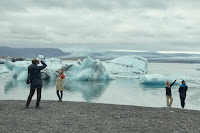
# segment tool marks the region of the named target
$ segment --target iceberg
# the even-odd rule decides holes
[[[178,80],[176,83],[176,84],[180,84],[182,80],[185,80],[186,82],[195,83],[200,83],[200,80],[198,78],[188,77],[190,76],[180,75],[181,74],[167,76],[160,74],[148,74],[141,76],[141,78],[139,80],[141,84],[148,84],[157,85],[161,84],[165,85],[165,82],[168,81],[171,83],[174,82],[175,79],[179,79]]]
[[[31,61],[19,61],[13,62],[9,61],[5,61],[5,65],[9,70],[13,71],[13,78],[16,78],[18,80],[26,80],[28,76],[28,70],[27,70],[29,65],[31,65]],[[58,60],[54,60],[50,59],[44,62],[48,65],[47,66],[44,70],[41,71],[42,79],[44,80],[51,79],[55,79],[58,73],[58,71],[63,65],[63,63]],[[41,65],[40,63],[39,65]]]
[[[3,73],[8,73],[10,71],[5,67],[0,67],[0,74]]]
[[[115,79],[109,71],[107,71],[103,64],[98,60],[95,60],[90,57],[87,58],[83,60],[78,60],[76,64],[67,65],[62,63],[62,60],[54,58],[51,58],[45,59],[44,56],[40,55],[37,57],[42,60],[44,60],[47,65],[47,67],[43,70],[41,71],[42,79],[45,80],[53,79],[52,80],[56,79],[56,78],[58,74],[58,70],[62,68],[64,70],[66,77],[66,79],[73,80],[86,80],[84,81],[93,80],[108,80]],[[26,80],[28,75],[27,69],[30,64],[31,66],[31,61],[17,61],[15,62],[7,61],[6,60],[5,65],[9,70],[13,71],[13,77],[17,79],[18,80]]]
[[[196,70],[200,71],[200,67],[199,66]]]
[[[5,61],[5,64],[4,64],[8,69],[12,71],[14,67],[14,63],[10,61]]]
[[[35,59],[39,59],[43,61],[50,62],[62,62],[62,60],[58,58],[45,58],[44,55],[37,55],[39,56]]]
[[[5,65],[9,70],[13,71],[13,77],[17,79],[18,80],[26,80],[27,78],[27,74],[28,76],[27,71],[27,67],[32,63],[29,61],[19,61],[13,62],[9,61],[5,61]]]
[[[6,59],[0,59],[0,64],[4,64],[5,60]]]
[[[170,83],[174,81],[176,79],[171,79],[163,75],[159,74],[147,74],[145,75],[144,75],[139,79],[140,83],[145,84],[163,84],[164,85],[166,81],[169,81]]]
[[[63,66],[62,69],[64,70],[66,77],[66,79],[73,80],[91,81],[98,80],[110,80],[115,79],[111,73],[107,70],[106,69],[104,65],[97,59],[97,60],[92,59],[91,57],[87,57],[86,59],[82,60],[78,60],[76,64],[68,65]]]
[[[111,73],[117,77],[135,77],[140,76],[147,73],[148,72],[148,68],[147,59],[144,58],[139,56],[121,56],[123,57],[116,58],[112,60],[106,61],[104,64],[106,69],[111,72]]]
[[[39,59],[44,61],[45,59],[44,55],[37,55],[39,56],[35,59]]]

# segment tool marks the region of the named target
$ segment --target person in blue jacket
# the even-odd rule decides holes
[[[182,109],[183,107],[184,109],[185,105],[186,93],[188,89],[188,87],[183,79],[181,86],[179,88],[179,92]]]
[[[24,108],[28,108],[32,98],[34,94],[36,89],[37,89],[37,97],[36,108],[39,108],[39,105],[41,97],[42,84],[41,71],[42,70],[47,66],[44,62],[36,59],[34,59],[33,58],[32,63],[28,68],[28,77],[30,80],[30,93],[27,100],[26,107]],[[42,66],[38,66],[39,62],[43,63],[42,64]]]

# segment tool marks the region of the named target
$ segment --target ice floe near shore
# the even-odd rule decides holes
[[[9,70],[13,71],[13,78],[16,78],[18,80],[26,80],[28,75],[27,69],[30,64],[31,66],[31,61],[19,61],[13,62],[9,61],[5,61],[5,65]],[[52,79],[56,78],[57,72],[63,65],[63,63],[59,61],[60,62],[58,62],[54,60],[55,61],[47,60],[48,61],[45,60],[46,65],[47,63],[47,68],[41,71],[42,73],[42,79],[46,80],[47,79]],[[40,63],[39,65],[41,65]]]
[[[2,67],[2,69],[0,66],[0,74],[3,73],[8,73],[9,71],[6,67]]]
[[[4,64],[5,60],[6,59],[0,59],[0,64]]]
[[[83,60],[78,60],[76,64],[67,65],[67,64],[62,63],[62,60],[54,58],[49,59],[45,59],[42,55],[39,55],[38,58],[42,60],[44,60],[47,65],[47,66],[44,70],[40,71],[42,72],[42,79],[46,80],[49,79],[56,79],[56,78],[58,74],[58,70],[62,68],[64,70],[66,77],[66,79],[71,80],[108,80],[115,79],[109,71],[107,71],[103,64],[98,60],[95,60],[90,57],[87,58]],[[26,80],[27,78],[28,73],[27,70],[28,67],[31,63],[31,61],[16,61],[18,62],[5,61],[5,65],[9,70],[13,71],[13,77],[17,79],[18,80]]]
[[[95,80],[109,80],[116,79],[112,75],[98,59],[96,60],[95,60],[90,57],[85,58],[87,59],[82,60],[78,60],[76,64],[63,66],[62,68],[65,72],[66,74],[66,78],[72,80],[82,80],[86,81]]]
[[[68,61],[64,62],[60,59],[54,58],[44,58],[44,56],[39,54],[38,58],[42,60],[44,60],[47,65],[45,69],[41,71],[42,73],[42,79],[45,80],[55,80],[58,74],[58,70],[61,68],[63,69],[66,77],[66,80],[80,80],[84,81],[97,80],[111,80],[117,78],[115,77],[137,78],[139,79],[141,84],[160,84],[164,85],[167,80],[171,83],[176,79],[180,79],[177,83],[181,83],[181,80],[186,80],[186,82],[199,83],[200,83],[200,79],[182,75],[177,75],[179,74],[167,76],[169,75],[155,74],[157,73],[151,74],[147,74],[148,72],[148,64],[146,59],[142,57],[138,56],[125,56],[103,62],[97,59],[97,60],[93,59],[90,57],[88,57],[82,60],[78,60],[76,63]],[[0,69],[0,73],[5,73],[9,72],[9,70],[13,72],[13,77],[17,80],[22,80],[22,81],[27,79],[27,68],[31,63],[30,59],[29,61],[18,61],[14,62],[6,60],[4,62],[5,67],[1,67]]]
[[[141,75],[145,74],[148,72],[147,61],[146,59],[139,56],[127,56],[121,57],[111,60],[102,63],[100,60],[91,59],[93,58],[89,57],[88,57],[83,60],[78,60],[76,63],[72,64],[63,63],[61,59],[53,58],[46,58],[42,55],[40,55],[36,58],[42,60],[48,65],[45,69],[41,71],[42,73],[42,79],[46,80],[49,79],[55,79],[58,73],[58,71],[61,67],[63,69],[67,80],[82,80],[86,81],[93,80],[111,80],[116,78],[114,77],[124,77],[137,78],[141,77]],[[29,61],[19,61],[13,62],[9,61],[5,61],[5,65],[9,70],[13,71],[13,77],[17,79],[18,80],[26,80],[27,78],[27,69],[28,67],[31,63],[30,59]]]
[[[112,60],[106,61],[104,64],[106,69],[110,71],[111,73],[117,77],[137,77],[147,73],[148,71],[148,66],[147,59],[144,58],[139,56],[121,56],[123,57],[116,58]]]
[[[175,83],[180,84],[182,80],[185,80],[187,82],[196,83],[200,83],[200,80],[197,78],[195,78],[183,75],[178,75],[180,74],[175,75],[165,76],[161,74],[147,74],[142,76],[141,76],[140,80],[139,78],[140,83],[145,84],[153,84],[151,85],[161,84],[165,85],[165,82],[168,81],[171,83],[175,81],[174,80],[178,79],[179,80]]]
[[[173,82],[175,79],[172,79],[163,75],[159,74],[145,74],[147,75],[143,75],[139,80],[140,80],[140,83],[145,84],[165,84],[165,81]]]

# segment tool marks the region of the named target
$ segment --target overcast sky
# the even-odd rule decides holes
[[[135,49],[140,50],[148,50],[152,51],[167,50],[175,51],[179,50],[184,51],[191,50],[196,51],[200,50],[200,0],[0,0],[0,46],[25,47],[58,47],[62,49],[75,48],[92,47],[116,49],[131,50]]]

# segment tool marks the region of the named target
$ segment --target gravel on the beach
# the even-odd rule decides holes
[[[34,109],[35,101],[32,101],[29,109],[24,109],[26,101],[0,101],[0,133],[23,133],[27,132],[44,133],[62,133],[66,132],[73,133],[73,132],[80,133],[91,133],[95,132],[99,133],[103,132],[108,133],[119,133],[123,132],[125,133],[140,132],[155,133],[160,132],[169,133],[173,132],[182,133],[193,133],[200,132],[200,111],[178,109],[172,108],[155,108],[121,105],[101,104],[91,103],[73,102],[41,101],[41,109]]]

